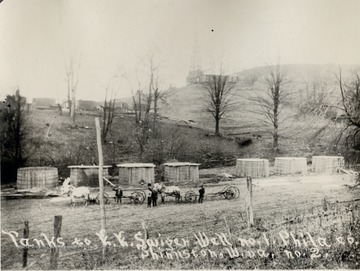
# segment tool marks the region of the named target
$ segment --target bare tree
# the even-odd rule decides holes
[[[70,57],[68,64],[66,60],[65,59],[66,78],[68,89],[68,103],[70,116],[72,120],[73,124],[75,124],[75,110],[76,96],[76,92],[79,81],[79,77],[80,63],[80,59],[78,62],[77,72],[75,72],[75,68],[74,65],[75,65],[73,57]]]
[[[342,132],[350,130],[345,141],[349,144],[353,146],[359,144],[359,148],[360,146],[358,138],[360,133],[360,72],[353,72],[347,81],[345,83],[341,71],[341,69],[337,77],[342,100],[342,104],[345,115],[346,126]]]
[[[161,84],[158,71],[159,67],[157,67],[153,69],[152,68],[151,72],[153,75],[152,91],[153,95],[153,129],[155,133],[157,129],[157,122],[159,105],[159,101],[165,102],[165,92],[161,90]]]
[[[301,89],[300,96],[300,100],[298,112],[298,117],[307,115],[323,117],[329,115],[329,114],[333,108],[338,108],[339,96],[334,93],[333,86],[329,84],[329,80],[327,78],[316,76],[315,75],[312,79],[304,81],[305,89]]]
[[[202,87],[204,91],[205,110],[214,118],[215,122],[215,135],[219,135],[220,123],[221,119],[233,109],[234,102],[233,104],[232,99],[232,92],[236,85],[236,81],[231,80],[230,76],[224,75],[220,73],[220,75],[208,75],[206,80],[202,83]]]
[[[132,89],[133,108],[135,115],[135,125],[139,125],[140,122],[142,118],[143,107],[144,103],[144,98],[141,81],[139,78],[138,73],[138,71],[136,71],[137,89],[135,92],[135,94],[133,90]]]
[[[110,94],[110,98],[108,100],[109,89],[111,85],[111,82],[118,76],[113,76],[108,82],[105,93],[105,98],[103,107],[103,116],[102,135],[102,139],[103,143],[106,143],[106,139],[109,132],[111,128],[115,114],[115,108],[116,96],[117,90],[111,92]]]
[[[149,61],[150,78],[148,83],[147,92],[143,91],[141,87],[142,86],[138,77],[137,76],[138,85],[139,89],[133,97],[135,115],[134,138],[137,143],[139,147],[139,155],[141,160],[145,151],[145,147],[149,140],[152,132],[151,117],[150,113],[153,99],[154,77],[154,70],[155,70],[153,62],[153,55]]]
[[[286,73],[281,71],[279,63],[269,72],[265,79],[265,95],[259,95],[255,97],[251,97],[250,100],[254,102],[257,105],[258,109],[253,111],[255,113],[264,117],[266,123],[272,125],[273,148],[277,151],[279,150],[279,126],[284,120],[280,120],[280,116],[289,96],[289,92],[286,87],[288,81],[286,78]]]
[[[136,94],[132,93],[133,104],[133,108],[135,115],[135,124],[138,124],[141,118],[141,108],[138,107],[141,105],[141,90],[137,90]]]
[[[141,120],[140,119],[138,124],[135,124],[134,129],[134,137],[139,147],[139,156],[142,160],[146,145],[148,142],[152,131],[151,129],[151,125],[150,114],[149,114],[151,106],[151,100],[152,100],[150,95],[147,95],[146,98],[145,111],[144,116]]]
[[[339,86],[344,114],[345,122],[345,126],[341,131],[337,139],[337,143],[345,134],[345,145],[348,154],[352,153],[355,154],[352,158],[353,162],[357,163],[360,159],[359,153],[360,147],[360,80],[360,71],[353,71],[347,79],[344,79],[342,73],[341,68],[338,75],[337,74],[337,79]],[[357,177],[355,185],[351,186],[352,189],[359,188],[360,186],[360,176]]]

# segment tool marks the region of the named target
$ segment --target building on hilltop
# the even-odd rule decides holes
[[[186,81],[188,85],[193,84],[199,84],[201,81],[201,79],[204,75],[202,71],[200,70],[191,70],[190,69],[189,74],[186,79]]]
[[[205,74],[201,71],[199,70],[197,71],[190,71],[188,78],[187,76],[187,81],[188,85],[193,84],[201,84],[207,82],[209,82],[212,78],[217,77],[221,76],[220,75],[212,74]],[[230,83],[234,83],[238,82],[238,77],[235,73],[235,75],[221,75],[224,77],[228,77],[228,82]]]

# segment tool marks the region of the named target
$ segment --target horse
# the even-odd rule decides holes
[[[70,185],[70,178],[66,178],[61,188],[61,195],[65,195],[66,194],[71,197],[71,205],[74,207],[76,203],[79,199],[84,198],[85,204],[86,207],[90,199],[90,192],[89,188],[83,186],[81,187],[75,187],[72,185]]]
[[[167,195],[174,196],[176,201],[179,202],[181,198],[181,195],[180,188],[176,186],[167,186],[164,184],[155,183],[154,185],[154,189],[161,195],[161,201],[163,204],[165,199],[165,195]]]

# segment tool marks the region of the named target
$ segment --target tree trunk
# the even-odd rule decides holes
[[[71,93],[72,93],[71,109],[71,116],[70,114],[72,121],[72,123],[75,124],[75,89],[73,88]]]
[[[274,125],[273,138],[273,147],[276,152],[280,151],[279,150],[278,143],[278,126],[276,125]]]
[[[71,89],[70,82],[68,82],[68,103],[69,115],[71,116],[72,107],[72,103],[70,97]],[[68,80],[70,80],[69,78]]]
[[[157,98],[154,92],[154,109],[153,124],[153,129],[154,133],[156,131],[156,127],[157,113]]]
[[[140,162],[144,161],[143,160],[144,146],[145,145],[140,144],[140,148],[139,157]]]
[[[220,118],[216,117],[218,118],[215,118],[215,135],[219,136],[218,135],[220,134],[219,129]]]
[[[62,115],[62,108],[60,104],[58,102],[57,106],[58,106],[59,115]]]

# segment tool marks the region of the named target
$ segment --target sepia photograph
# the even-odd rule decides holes
[[[0,0],[0,90],[1,270],[248,270],[252,269],[273,270],[360,270],[360,0],[42,0]]]

